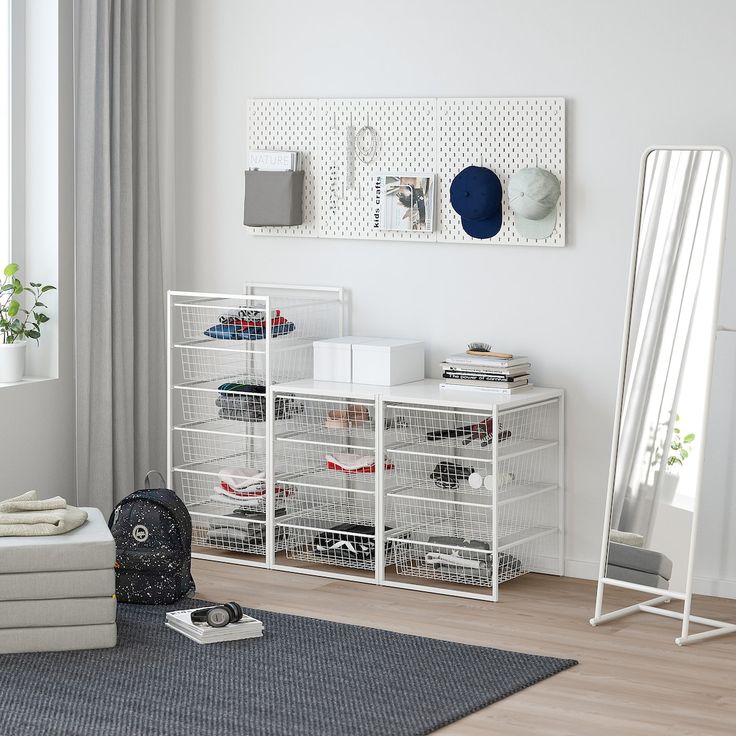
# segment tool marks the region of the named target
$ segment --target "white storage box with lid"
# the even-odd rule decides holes
[[[351,383],[352,379],[352,348],[355,343],[362,343],[372,340],[372,338],[353,336],[345,336],[315,341],[313,345],[313,375],[315,380]]]
[[[423,341],[394,338],[371,338],[361,342],[355,342],[352,347],[352,379],[354,383],[389,386],[413,382],[424,379],[424,345]]]

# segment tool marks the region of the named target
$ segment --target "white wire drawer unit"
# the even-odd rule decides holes
[[[260,566],[268,565],[269,550],[283,549],[284,538],[275,537],[266,515],[268,493],[286,493],[270,485],[268,473],[271,442],[270,431],[299,425],[302,404],[283,399],[272,405],[268,398],[271,385],[312,375],[312,341],[343,334],[343,291],[335,287],[295,287],[249,284],[244,294],[213,294],[193,292],[168,292],[168,481],[188,506],[192,518],[194,556]]]
[[[272,551],[275,568],[496,601],[500,584],[529,572],[563,574],[563,455],[563,394],[560,390],[535,388],[509,396],[468,391],[442,391],[434,379],[384,388],[304,380],[273,386],[273,405],[292,400],[304,408],[290,426],[274,426],[272,461],[275,494],[268,516],[283,547]]]

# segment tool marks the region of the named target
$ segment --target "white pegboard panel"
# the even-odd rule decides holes
[[[351,239],[372,239],[436,241],[436,233],[384,231],[373,227],[372,223],[375,207],[373,187],[376,173],[434,173],[436,165],[436,99],[336,99],[320,101],[321,162],[319,195],[320,237]],[[349,186],[345,178],[346,130],[351,124],[356,132],[365,125],[373,127],[378,135],[377,151],[373,160],[367,165],[354,155],[355,171],[353,187]]]
[[[247,140],[248,150],[292,150],[301,152],[305,174],[303,198],[303,224],[299,226],[248,228],[256,234],[307,237],[320,237],[318,198],[319,184],[319,161],[320,143],[318,122],[319,118],[319,99],[250,99],[248,103],[248,115]]]
[[[254,228],[258,234],[355,239],[370,239],[511,245],[565,246],[565,98],[540,98],[284,99],[249,100],[248,114],[248,149],[282,149],[302,151],[305,163],[304,222],[303,226]],[[375,206],[372,188],[375,173],[436,173],[437,201],[434,233],[382,231],[370,227]],[[456,173],[472,164],[492,168],[504,187],[503,226],[497,237],[478,241],[465,234],[449,200],[449,186]],[[506,194],[508,179],[518,169],[536,165],[551,171],[560,179],[561,188],[555,232],[545,240],[523,238],[516,232]],[[374,160],[368,166],[355,157],[355,178],[352,190],[345,183],[345,140],[347,126],[351,124],[356,131],[367,123],[378,131],[378,149]]]
[[[512,245],[565,246],[565,119],[564,98],[545,98],[446,98],[438,100],[437,172],[438,178],[439,213],[438,242],[473,242]],[[469,164],[492,168],[503,185],[503,224],[499,234],[489,240],[475,241],[463,231],[459,217],[450,206],[449,187],[455,175]],[[509,177],[518,170],[532,165],[547,169],[557,176],[561,185],[561,195],[557,204],[557,224],[551,236],[543,240],[528,239],[519,235],[514,226],[513,214],[508,205],[507,188]]]

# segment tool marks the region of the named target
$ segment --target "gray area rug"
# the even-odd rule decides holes
[[[576,664],[574,660],[545,657],[393,633],[387,631],[255,610],[246,611],[264,622],[264,638],[200,646],[164,626],[164,611],[206,605],[198,601],[186,601],[170,606],[118,605],[119,645],[114,649],[61,653],[0,655],[0,733],[16,736],[248,736],[416,736],[429,733]]]

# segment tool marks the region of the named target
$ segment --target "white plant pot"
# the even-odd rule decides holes
[[[10,344],[6,344],[0,343],[0,384],[7,383],[16,383],[22,380],[25,370],[26,343],[24,340]]]

